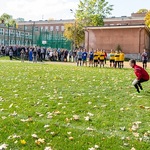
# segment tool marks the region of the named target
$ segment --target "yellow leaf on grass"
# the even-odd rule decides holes
[[[22,145],[25,145],[26,143],[26,141],[24,140],[22,140],[20,141]]]

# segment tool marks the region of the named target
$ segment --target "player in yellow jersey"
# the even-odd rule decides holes
[[[124,62],[125,56],[123,52],[121,50],[120,52],[119,60],[120,62],[120,68],[123,68],[124,66]]]
[[[112,49],[110,55],[109,53],[110,59],[110,67],[114,67],[115,63],[115,53]]]
[[[116,51],[115,56],[115,68],[116,68],[118,64],[118,68],[120,68],[120,59],[119,61],[120,56],[119,51]]]
[[[98,65],[98,53],[96,49],[94,52],[94,67],[97,67]]]
[[[103,68],[104,66],[105,54],[104,50],[101,50],[100,55],[100,68],[103,64]]]
[[[98,64],[100,64],[100,56],[101,52],[98,48],[97,50],[98,58]]]

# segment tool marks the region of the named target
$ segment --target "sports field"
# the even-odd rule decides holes
[[[13,150],[150,150],[150,82],[143,83],[144,92],[143,90],[139,95],[134,89],[131,84],[135,77],[132,68],[121,69],[82,67],[77,67],[74,65],[70,65],[58,63],[39,63],[35,64],[31,63],[27,63],[4,61],[0,61],[0,149],[2,147]],[[150,69],[147,70],[150,74]]]

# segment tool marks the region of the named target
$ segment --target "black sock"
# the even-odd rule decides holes
[[[135,85],[134,85],[138,93],[140,93],[139,89],[137,84]]]
[[[140,89],[143,90],[142,86],[141,85],[140,83],[139,85]]]

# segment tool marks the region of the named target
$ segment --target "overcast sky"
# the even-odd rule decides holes
[[[0,15],[4,14],[2,13],[7,13],[13,16],[15,19],[20,17],[25,19],[26,20],[43,20],[41,19],[48,20],[49,18],[60,19],[70,19],[75,17],[73,16],[75,15],[71,14],[70,9],[76,10],[79,0],[0,0],[0,4],[1,6],[0,11]],[[114,5],[112,13],[111,17],[112,16],[130,16],[130,14],[137,11],[142,8],[150,9],[150,0],[106,0],[110,3],[108,4]]]

